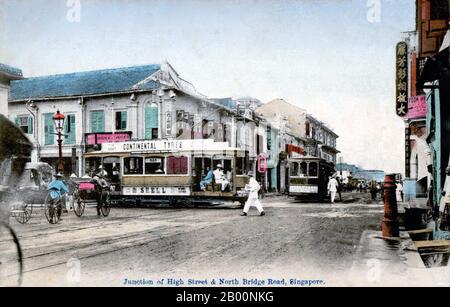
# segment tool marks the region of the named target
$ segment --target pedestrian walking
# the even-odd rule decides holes
[[[396,196],[397,202],[402,202],[403,200],[403,187],[400,181],[399,180],[396,184]]]
[[[335,177],[338,185],[338,190],[337,192],[339,196],[339,201],[342,202],[342,192],[343,186],[339,177],[340,176],[337,176]]]
[[[377,192],[378,192],[377,185],[375,181],[371,181],[370,186],[370,190],[371,198],[372,200],[376,200]]]
[[[251,172],[249,172],[248,175],[250,177],[249,184],[247,184],[245,188],[249,193],[249,195],[244,207],[243,211],[241,215],[242,216],[247,216],[247,215],[249,211],[252,206],[256,207],[260,214],[260,216],[264,216],[265,212],[260,202],[258,197],[258,193],[261,187],[254,177],[254,174]]]
[[[331,197],[331,203],[334,203],[335,201],[336,194],[338,190],[338,184],[337,180],[333,177],[330,176],[329,178],[328,187],[328,193]]]

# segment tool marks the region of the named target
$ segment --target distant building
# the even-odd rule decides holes
[[[21,70],[4,64],[0,64],[0,114],[7,116],[8,114],[8,100],[10,85],[11,81],[14,80],[23,79],[23,75]]]
[[[339,152],[337,149],[337,139],[339,136],[335,133],[328,126],[311,115],[305,110],[290,103],[282,99],[276,99],[267,103],[256,109],[257,113],[273,121],[278,121],[281,119],[285,119],[287,123],[286,128],[289,133],[301,140],[301,147],[297,154],[319,157],[336,164],[336,157]]]
[[[359,167],[355,165],[346,163],[339,163],[336,165],[337,175],[342,179],[344,183],[347,183],[349,179],[355,179],[361,181],[370,182],[368,181],[384,182],[385,176],[385,172],[381,170],[366,170]]]

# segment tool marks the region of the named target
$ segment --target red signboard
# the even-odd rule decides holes
[[[267,171],[268,166],[267,163],[267,155],[263,153],[261,153],[258,157],[258,172],[261,173],[266,173]]]
[[[131,133],[129,132],[119,132],[115,133],[96,133],[88,134],[86,135],[86,139],[87,145],[93,145],[107,143],[111,143],[126,142],[130,140],[131,138]]]
[[[427,103],[425,94],[420,96],[414,96],[409,98],[408,105],[408,112],[406,118],[411,119],[422,118],[426,117],[427,111]]]
[[[286,146],[286,150],[289,157],[292,157],[293,153],[295,153],[299,155],[305,155],[304,149],[298,146],[293,145],[291,144],[287,144]]]

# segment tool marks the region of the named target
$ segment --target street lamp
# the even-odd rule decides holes
[[[60,113],[59,108],[55,114],[54,113],[53,120],[55,125],[56,133],[58,137],[59,157],[58,171],[61,172],[65,169],[64,168],[62,153],[62,139],[64,126],[64,122],[65,118],[64,114]]]

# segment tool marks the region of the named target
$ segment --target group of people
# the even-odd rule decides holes
[[[217,184],[221,186],[221,191],[223,192],[230,188],[230,182],[228,178],[225,174],[225,171],[221,164],[217,164],[215,170],[213,171],[212,169],[208,168],[207,174],[200,183],[200,188],[202,191],[206,191],[207,186],[213,183],[213,181]]]
[[[48,184],[47,189],[53,202],[58,201],[65,194],[69,194],[69,187],[64,180],[64,175],[60,172],[54,173],[54,179]],[[108,183],[106,179],[108,174],[105,170],[101,164],[94,174],[92,180],[96,182],[100,187],[104,188],[108,187]],[[77,177],[73,173],[70,177],[71,183]],[[99,204],[97,207],[97,213],[99,217],[101,214]],[[66,208],[58,208],[59,211],[67,212]],[[85,178],[90,178],[89,176]]]
[[[264,216],[265,212],[259,199],[259,193],[261,186],[255,178],[253,172],[248,172],[249,182],[245,187],[245,189],[248,193],[248,198],[244,206],[241,216],[247,216],[249,211],[251,207],[256,207],[260,215],[260,216]],[[221,187],[222,193],[231,187],[229,179],[225,174],[225,171],[221,164],[217,164],[214,171],[208,168],[208,171],[206,175],[199,184],[202,191],[206,190],[207,186],[213,183],[213,181]]]

